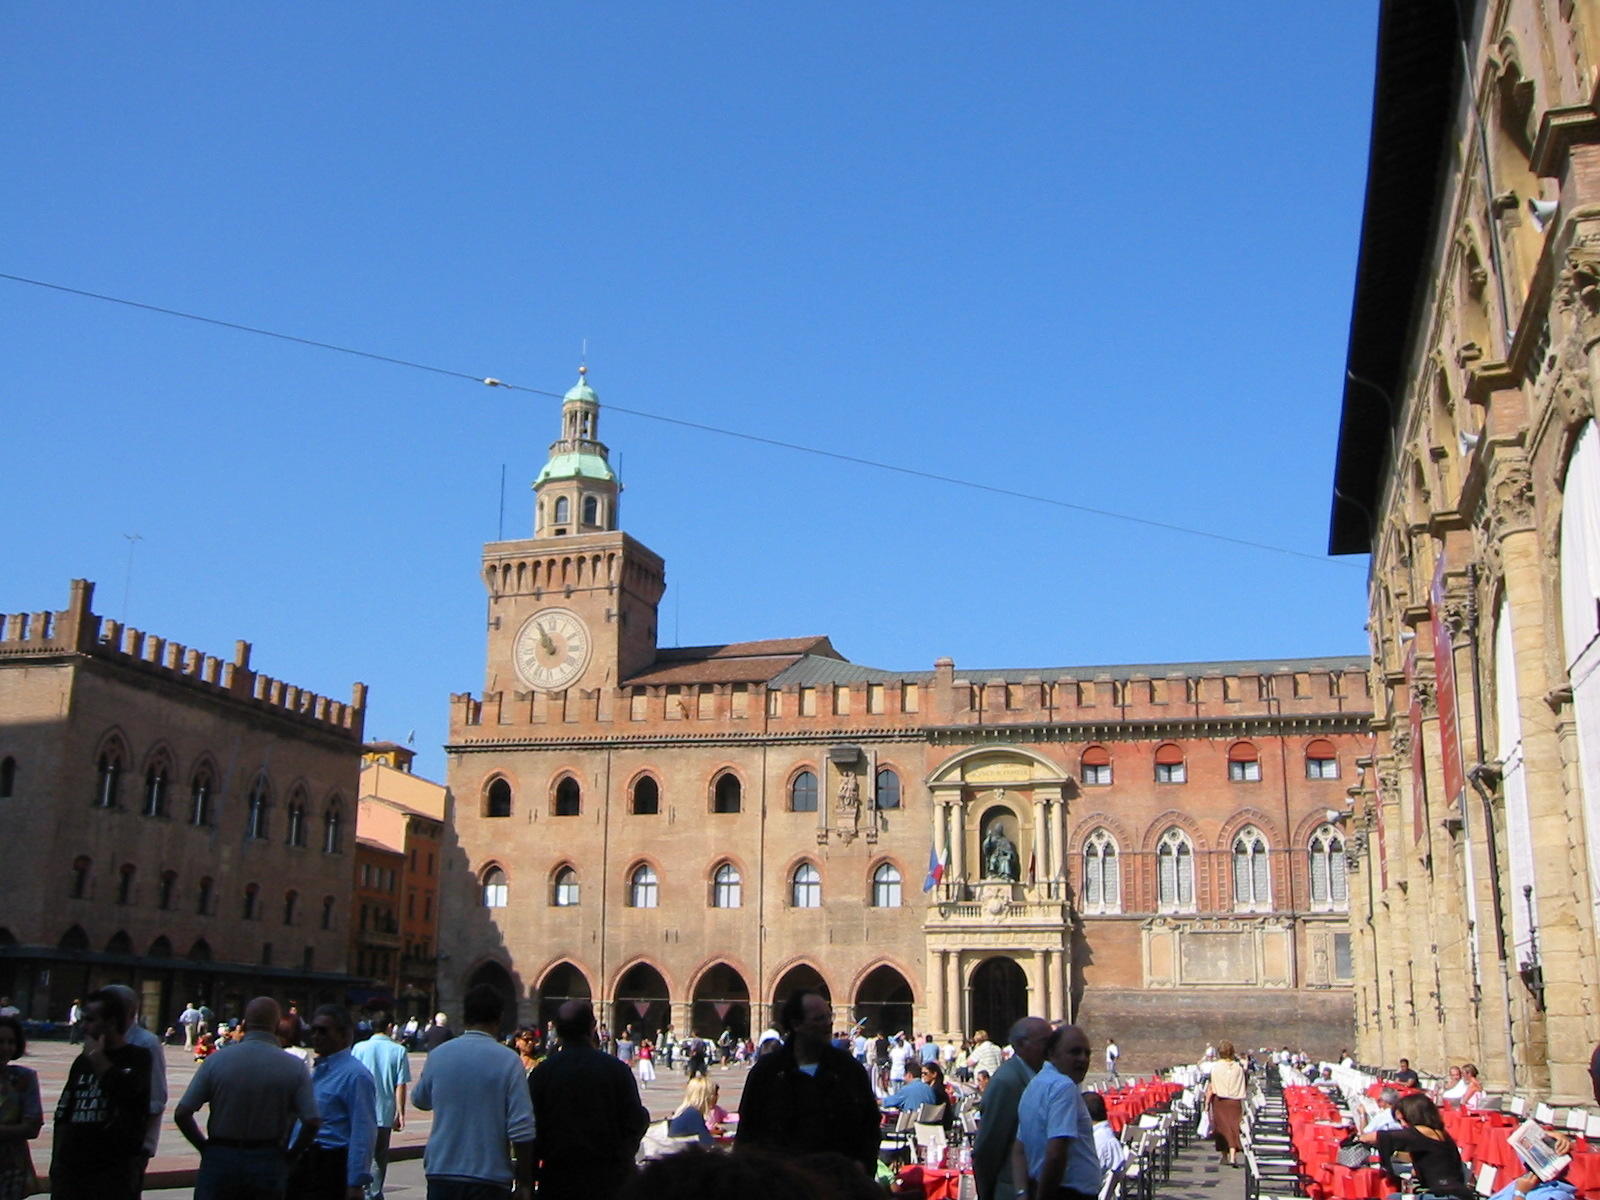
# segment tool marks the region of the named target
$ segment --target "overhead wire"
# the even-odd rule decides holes
[[[882,471],[1029,502],[1187,536],[1339,566],[1353,565],[1349,559],[1338,559],[1275,544],[985,483],[980,481],[912,467],[630,407],[607,401],[604,406],[607,411]],[[127,298],[0,271],[0,279],[80,297],[351,356],[514,392],[560,399],[565,394],[480,375]]]

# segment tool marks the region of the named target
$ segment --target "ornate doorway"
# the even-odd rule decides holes
[[[991,1040],[1003,1044],[1011,1025],[1021,1017],[1028,1015],[1028,984],[1024,970],[1010,957],[998,956],[985,960],[975,969],[971,978],[969,1010],[971,1023],[968,1034],[980,1029],[986,1030]]]

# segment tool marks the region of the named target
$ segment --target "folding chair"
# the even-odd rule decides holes
[[[897,1161],[903,1165],[909,1162],[911,1155],[912,1125],[916,1114],[909,1110],[902,1110],[898,1115],[892,1128],[882,1131],[880,1138],[879,1156],[891,1165]]]

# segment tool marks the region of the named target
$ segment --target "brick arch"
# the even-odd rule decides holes
[[[718,954],[714,953],[706,956],[692,971],[687,980],[684,996],[687,1001],[691,1002],[705,975],[716,966],[724,965],[737,972],[749,990],[751,980],[758,978],[755,973],[744,960],[733,954]],[[752,989],[750,1002],[752,1006],[757,1004],[756,994]]]
[[[481,889],[485,877],[491,869],[499,869],[505,877],[508,888],[513,881],[513,873],[504,860],[497,857],[492,857],[479,864],[474,873],[474,877],[477,887]]]
[[[854,1005],[856,996],[868,976],[881,967],[888,967],[898,972],[911,988],[914,1006],[920,1002],[921,994],[920,981],[917,973],[902,961],[892,956],[884,955],[870,960],[855,972],[850,979],[848,990],[848,1003]]]
[[[828,972],[824,970],[815,957],[805,954],[798,954],[784,960],[771,970],[761,989],[763,997],[769,997],[773,995],[778,984],[793,969],[803,966],[813,970],[827,987],[831,998],[834,994],[834,987]]]
[[[1188,835],[1193,848],[1197,854],[1213,849],[1202,834],[1198,822],[1188,813],[1175,809],[1168,809],[1149,822],[1142,840],[1137,847],[1140,851],[1151,854],[1155,852],[1160,838],[1169,828],[1176,826]]]
[[[961,766],[970,759],[987,757],[1020,759],[1029,764],[1030,770],[1028,781],[1034,784],[1064,784],[1069,781],[1068,770],[1059,763],[1036,751],[1022,745],[1013,743],[998,743],[973,747],[955,754],[941,762],[924,780],[924,786],[940,783],[951,784],[961,781]],[[1030,773],[1033,766],[1043,767],[1051,773],[1049,777],[1036,778]]]
[[[1288,849],[1305,851],[1315,831],[1324,825],[1331,825],[1347,843],[1350,839],[1349,829],[1337,820],[1329,820],[1327,814],[1329,809],[1321,808],[1303,817],[1297,822],[1292,836],[1293,840]],[[1344,818],[1351,815],[1350,809],[1343,812],[1336,812],[1337,817]]]
[[[828,875],[824,867],[824,861],[821,856],[808,849],[797,852],[781,866],[780,875],[786,898],[795,870],[803,863],[809,863],[817,870],[824,886],[824,896],[826,900]]]
[[[1252,825],[1259,829],[1267,840],[1270,849],[1282,850],[1286,843],[1281,825],[1262,810],[1250,806],[1239,809],[1224,820],[1220,827],[1216,848],[1222,850],[1231,850],[1233,839],[1245,826]]]
[[[661,961],[648,954],[637,954],[626,960],[619,969],[614,970],[606,988],[606,995],[611,998],[615,997],[621,981],[635,966],[645,965],[656,971],[666,985],[668,996],[675,1000],[679,999],[680,995],[674,983],[672,974]]]
[[[98,740],[92,757],[97,761],[103,753],[114,745],[119,748],[124,756],[122,761],[125,770],[129,768],[133,757],[130,740],[119,725],[112,725],[106,729]]]
[[[1080,855],[1090,836],[1099,828],[1106,828],[1117,842],[1119,853],[1130,853],[1140,849],[1139,840],[1121,820],[1103,810],[1097,810],[1075,820],[1073,834],[1069,840],[1068,854]]]
[[[164,760],[168,770],[169,784],[180,777],[178,757],[167,740],[161,737],[153,743],[142,758],[141,765],[141,775],[157,762]]]
[[[721,852],[711,857],[705,872],[704,879],[709,886],[718,867],[725,863],[731,865],[738,871],[742,885],[747,886],[752,877],[747,864],[742,856],[729,852]]]
[[[532,981],[527,990],[530,998],[541,991],[543,983],[555,969],[564,965],[572,967],[582,976],[590,991],[591,1002],[595,1000],[595,988],[594,981],[596,973],[593,967],[586,965],[580,955],[559,953],[549,956],[531,976]]]

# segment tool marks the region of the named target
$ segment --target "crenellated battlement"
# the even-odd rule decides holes
[[[68,608],[55,612],[0,614],[0,658],[34,655],[86,655],[165,677],[198,689],[224,693],[236,699],[361,740],[368,686],[356,682],[349,703],[341,702],[253,671],[250,667],[251,643],[237,641],[230,661],[92,613],[94,583],[84,580],[73,580]]]

